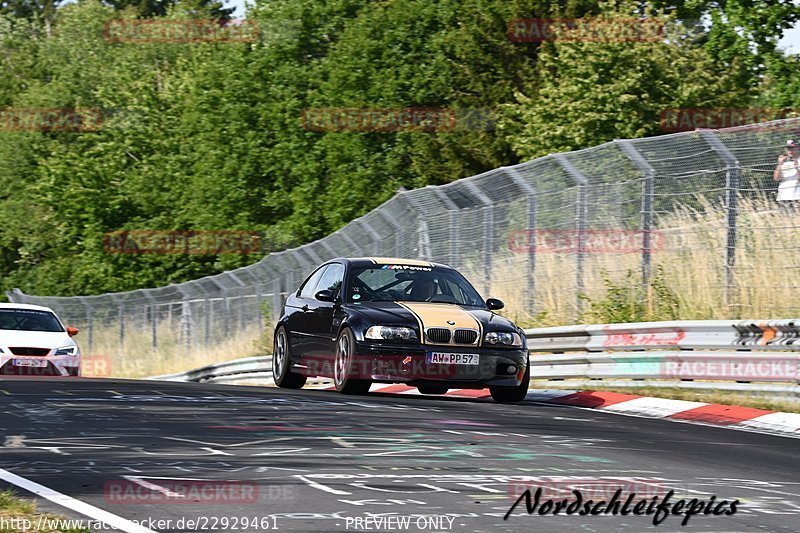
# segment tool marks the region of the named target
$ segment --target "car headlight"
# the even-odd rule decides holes
[[[416,340],[417,336],[414,330],[408,327],[390,326],[372,326],[367,331],[365,335],[365,339],[380,340],[396,340],[403,341]]]
[[[73,356],[78,355],[78,347],[73,345],[74,346],[69,346],[61,347],[57,349],[54,355],[59,356],[68,355]]]
[[[488,332],[485,336],[484,340],[486,344],[495,345],[499,345],[515,347],[521,347],[522,345],[520,334],[508,332]]]

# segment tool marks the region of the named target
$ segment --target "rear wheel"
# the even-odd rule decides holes
[[[371,385],[369,380],[356,379],[353,375],[353,365],[355,350],[355,342],[354,337],[350,329],[346,328],[341,333],[337,340],[334,369],[334,383],[337,391],[346,394],[364,394],[368,392]]]
[[[288,337],[284,327],[280,326],[276,332],[274,342],[274,346],[272,362],[273,368],[273,377],[275,382],[278,387],[293,389],[300,389],[306,384],[306,376],[291,371],[291,359],[289,353]]]
[[[495,402],[502,403],[515,403],[523,401],[527,396],[530,379],[530,364],[528,360],[522,381],[519,385],[512,387],[505,387],[499,386],[493,387],[489,387],[490,393]]]
[[[430,384],[421,384],[416,386],[418,390],[421,394],[432,395],[439,395],[447,393],[449,389],[446,385]]]

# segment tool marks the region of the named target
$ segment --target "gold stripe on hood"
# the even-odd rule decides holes
[[[408,309],[417,318],[423,331],[431,327],[440,327],[452,330],[462,328],[471,329],[475,329],[479,331],[479,339],[482,332],[482,325],[474,316],[457,305],[451,304],[433,303],[411,302],[395,302]],[[448,321],[455,322],[449,325]]]

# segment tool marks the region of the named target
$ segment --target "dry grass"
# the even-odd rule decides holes
[[[696,208],[684,207],[655,218],[655,230],[659,233],[651,262],[653,274],[660,268],[664,287],[677,297],[679,318],[685,319],[789,318],[800,311],[800,209],[777,205],[770,197],[739,199],[738,230],[732,290],[729,299],[725,300],[725,253],[727,241],[726,212],[720,205],[713,205],[701,198],[695,201]],[[502,299],[508,304],[503,313],[528,327],[575,324],[588,317],[579,313],[575,254],[537,253],[535,267],[536,307],[532,314],[525,304],[528,270],[526,254],[508,252],[493,262],[491,295]],[[605,275],[614,283],[641,283],[641,257],[639,253],[601,254],[585,254],[583,269],[584,294],[592,301],[603,299],[606,293],[603,281]],[[467,276],[474,281],[482,279],[482,271],[467,264]],[[647,293],[650,299],[654,298],[652,286]]]
[[[56,525],[54,521],[64,519],[54,515],[37,513],[35,503],[19,498],[10,490],[0,491],[0,533],[16,533],[24,530],[26,524],[28,531],[36,530],[45,533],[89,533],[90,529],[64,528],[47,527]],[[39,525],[44,527],[35,527]]]
[[[173,373],[247,356],[270,354],[272,349],[271,331],[266,327],[263,333],[256,327],[240,330],[224,338],[212,340],[207,348],[202,339],[195,339],[194,343],[188,346],[181,339],[175,329],[166,324],[161,324],[157,332],[157,350],[153,352],[151,333],[133,330],[126,331],[124,346],[120,349],[117,329],[98,330],[94,332],[92,353],[84,355],[83,368],[83,375],[89,377],[112,377],[134,378]]]

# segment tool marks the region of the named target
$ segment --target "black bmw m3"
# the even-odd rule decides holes
[[[494,400],[500,402],[522,401],[527,393],[530,373],[525,335],[514,323],[493,312],[504,307],[500,300],[490,298],[484,301],[471,284],[456,270],[448,266],[419,260],[376,258],[339,258],[327,262],[317,268],[287,300],[274,334],[273,372],[276,385],[287,388],[301,388],[309,377],[331,377],[338,392],[363,395],[373,383],[402,383],[417,387],[422,394],[444,394],[451,388],[488,388]]]

